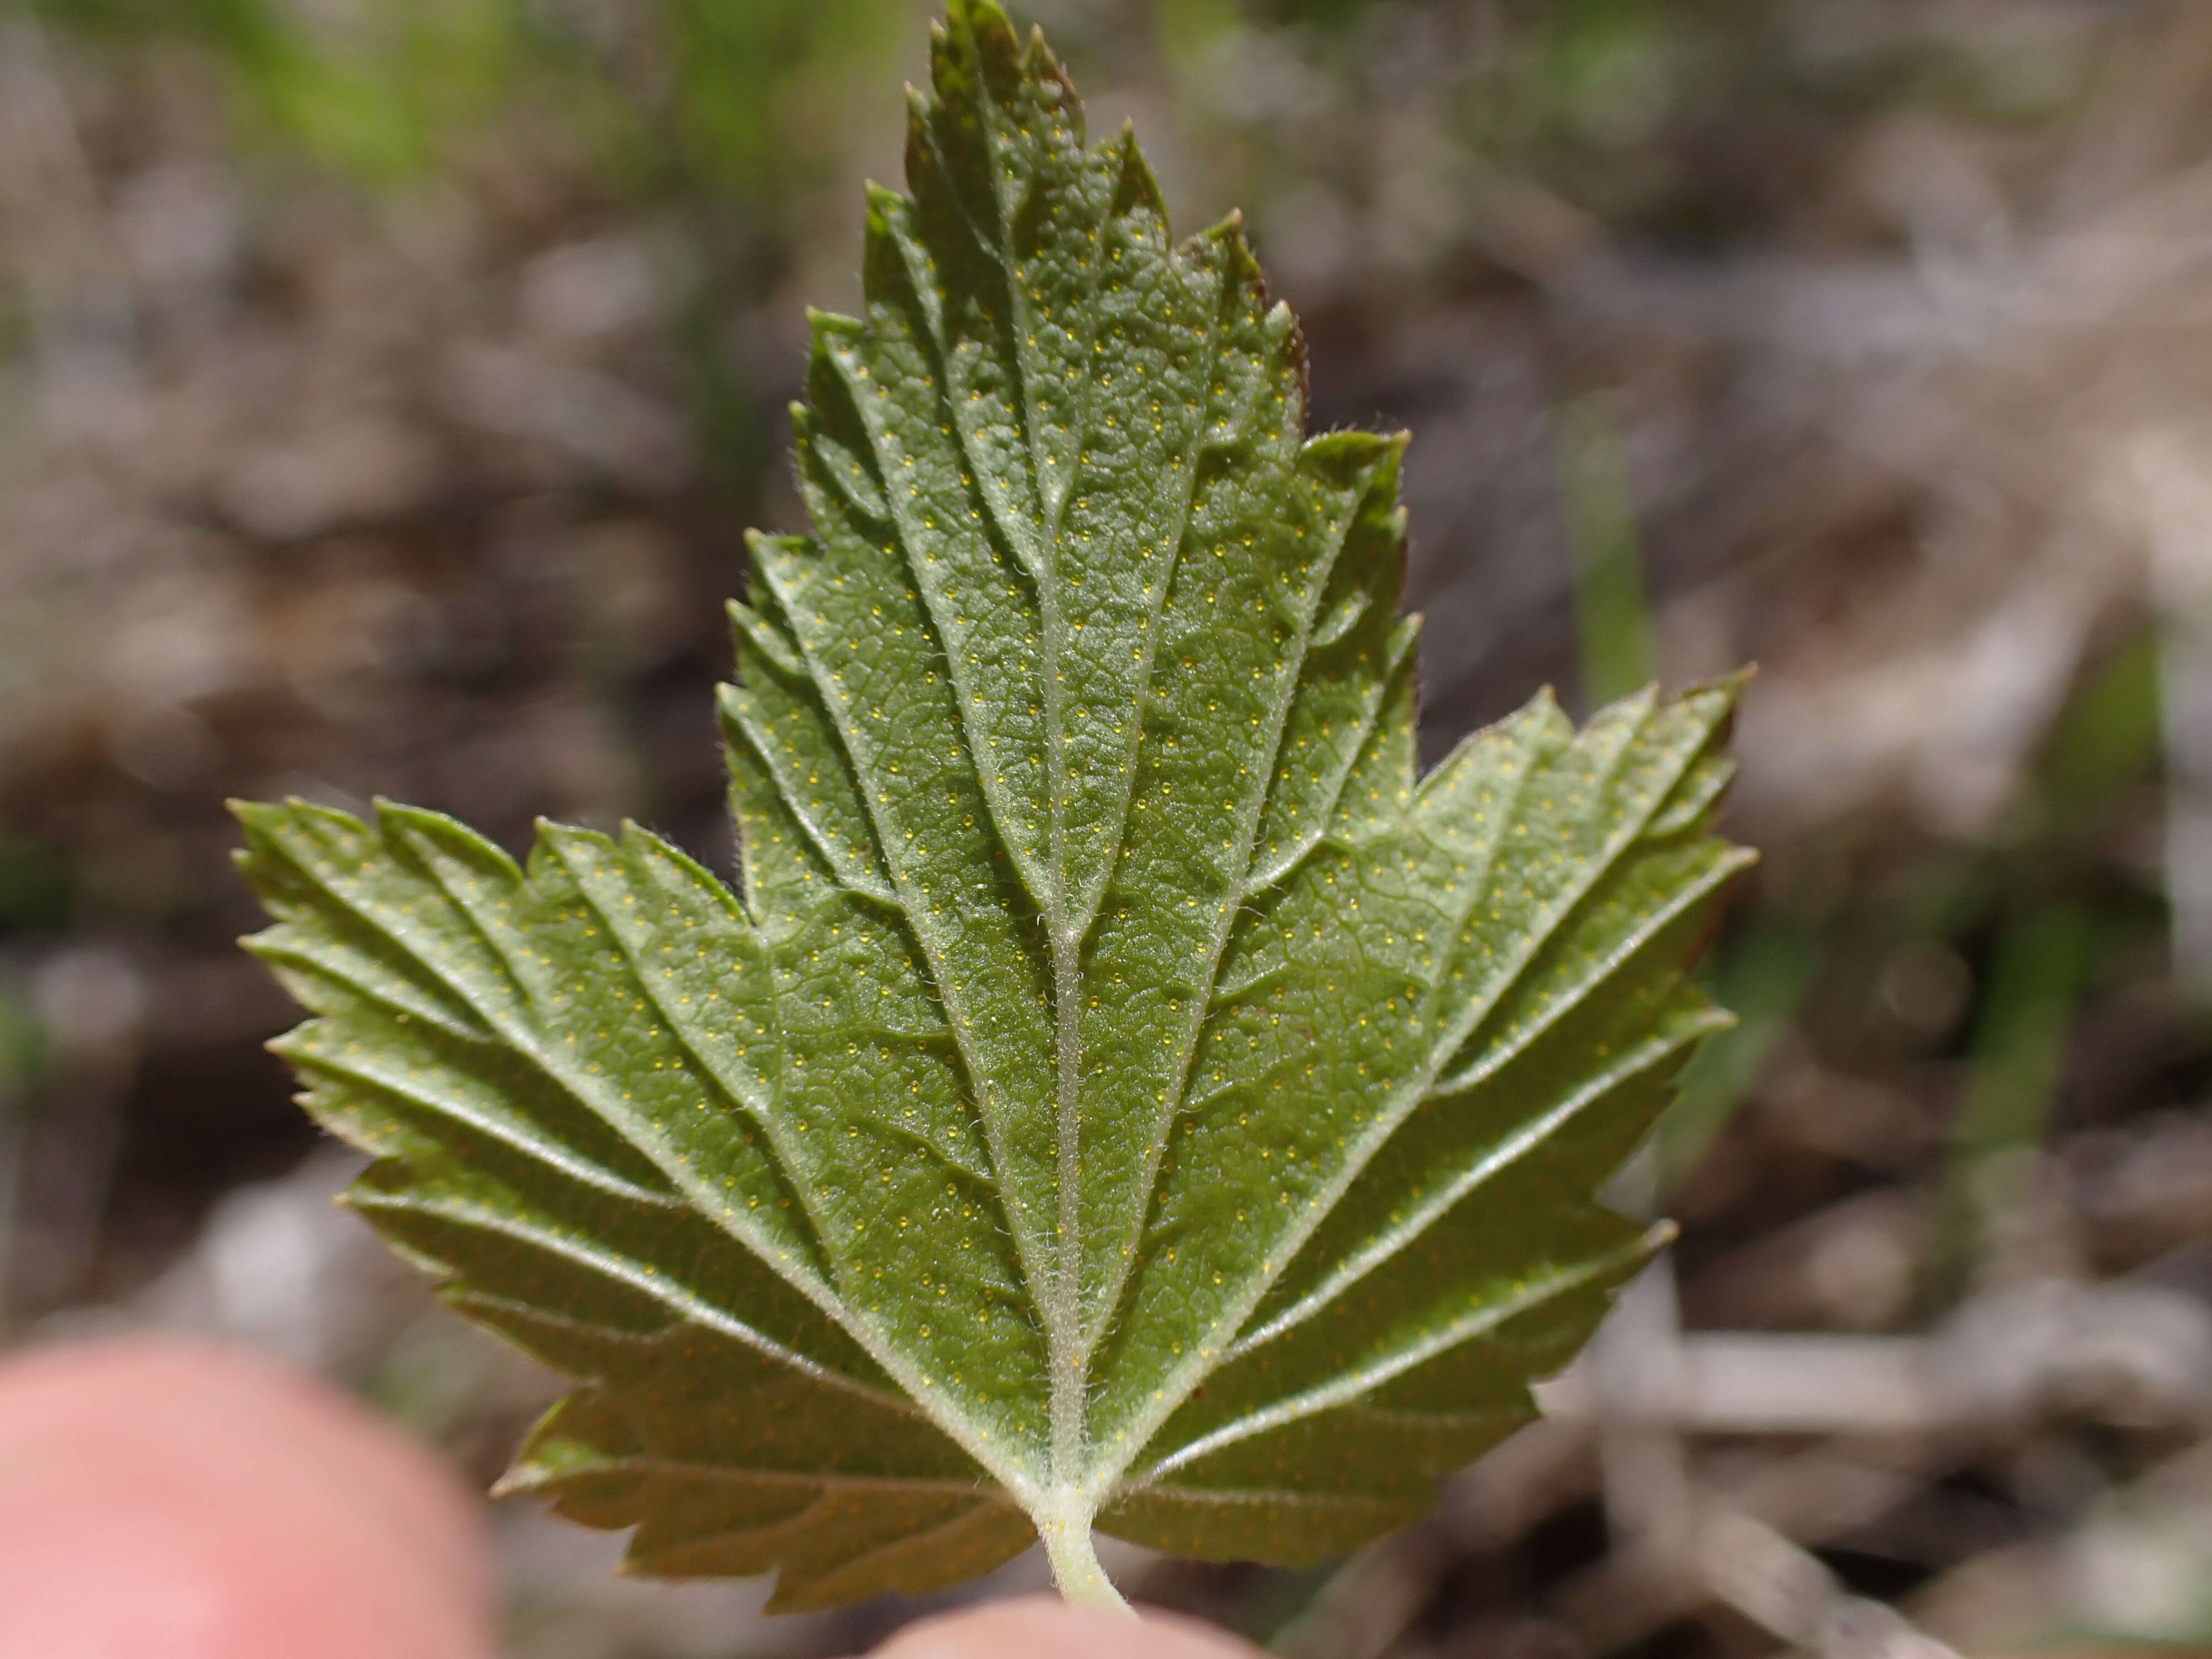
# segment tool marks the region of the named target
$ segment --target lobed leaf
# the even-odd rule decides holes
[[[301,803],[242,806],[244,870],[276,921],[251,944],[314,1017],[281,1042],[319,1121],[376,1157],[351,1199],[459,1308],[580,1382],[533,1432],[507,1480],[590,1525],[632,1528],[631,1564],[665,1576],[775,1571],[786,1608],[957,1583],[1043,1539],[1070,1595],[1108,1600],[1091,1528],[1190,1554],[1299,1562],[1346,1550],[1420,1512],[1431,1477],[1466,1462],[1533,1412],[1527,1385],[1563,1364],[1659,1239],[1591,1198],[1649,1127],[1698,1039],[1726,1021],[1686,976],[1741,853],[1711,836],[1735,683],[1616,704],[1577,733],[1546,696],[1416,775],[1413,620],[1401,617],[1400,438],[1305,434],[1302,345],[1232,222],[1177,244],[1132,138],[1087,144],[1073,91],[1038,37],[1021,44],[994,0],[954,0],[908,125],[906,196],[870,194],[861,318],[817,317],[795,458],[813,535],[758,538],[721,710],[742,856],[738,892],[651,834],[544,828],[526,866],[435,813],[381,805],[369,823]]]

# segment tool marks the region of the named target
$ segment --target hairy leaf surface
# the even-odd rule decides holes
[[[438,814],[384,805],[368,823],[301,803],[243,806],[245,870],[276,922],[251,943],[314,1017],[281,1042],[319,1121],[376,1157],[352,1200],[465,1312],[580,1381],[521,1450],[508,1481],[592,1526],[633,1528],[632,1563],[661,1575],[776,1572],[781,1607],[945,1586],[1043,1540],[1070,1596],[1107,1600],[1091,1529],[1196,1555],[1303,1562],[1346,1550],[1420,1512],[1429,1485],[1531,1415],[1528,1384],[1563,1365],[1658,1239],[1591,1198],[1651,1124],[1688,1052],[1724,1018],[1686,977],[1722,886],[1747,856],[1711,836],[1734,684],[1619,703],[1577,732],[1546,696],[1416,775],[1413,620],[1401,617],[1400,439],[1304,433],[1303,348],[1232,223],[1177,243],[1132,138],[1087,143],[1073,89],[1038,38],[1022,44],[993,0],[954,0],[908,132],[907,194],[869,197],[863,317],[817,316],[795,459],[814,534],[757,538],[721,711],[743,863],[737,892],[653,835],[544,828],[526,866]]]

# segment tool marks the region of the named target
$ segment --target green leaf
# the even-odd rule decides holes
[[[815,535],[758,538],[722,713],[742,854],[741,896],[651,834],[544,828],[526,866],[439,815],[385,805],[369,823],[305,804],[243,806],[246,872],[276,921],[251,944],[316,1017],[282,1042],[319,1120],[377,1157],[352,1200],[461,1310],[582,1382],[531,1436],[507,1482],[593,1526],[634,1527],[632,1565],[665,1575],[777,1572],[779,1607],[945,1586],[1043,1540],[1071,1598],[1109,1601],[1092,1528],[1189,1554],[1299,1563],[1346,1550],[1420,1512],[1429,1485],[1532,1414],[1527,1384],[1562,1365],[1661,1237],[1597,1207],[1591,1195],[1650,1125],[1697,1040],[1726,1021],[1684,975],[1743,853],[1711,837],[1735,684],[1616,704],[1577,733],[1546,695],[1416,777],[1413,621],[1401,618],[1400,439],[1304,433],[1304,356],[1233,222],[1177,244],[1132,139],[1086,146],[1073,92],[1039,39],[1024,46],[992,0],[955,0],[908,132],[907,196],[869,199],[864,318],[818,317],[796,459]]]

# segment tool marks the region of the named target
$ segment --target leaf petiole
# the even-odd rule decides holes
[[[1133,1609],[1112,1583],[1097,1557],[1091,1516],[1086,1513],[1058,1514],[1042,1508],[1033,1516],[1046,1552],[1056,1588],[1069,1605],[1133,1614]]]

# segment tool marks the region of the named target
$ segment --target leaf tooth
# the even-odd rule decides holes
[[[1722,756],[1706,756],[1695,762],[1648,825],[1644,833],[1648,838],[1659,839],[1677,836],[1700,828],[1711,816],[1736,776],[1736,763]]]
[[[1376,607],[1370,594],[1361,590],[1346,593],[1339,602],[1330,605],[1314,629],[1310,643],[1312,649],[1321,652],[1346,638],[1364,618]]]
[[[720,688],[717,694],[749,914],[757,926],[784,927],[810,884],[839,878],[882,896],[890,893],[874,827],[847,750],[769,574],[771,563],[805,564],[820,553],[805,538],[765,538],[756,533],[747,538],[753,551],[752,604],[734,617],[733,650],[739,689]],[[751,732],[740,728],[735,716],[753,704]],[[802,854],[786,837],[809,848]]]
[[[1282,889],[1312,854],[1334,836],[1340,845],[1361,845],[1367,837],[1346,830],[1339,811],[1372,744],[1389,744],[1395,738],[1382,725],[1394,696],[1410,703],[1419,617],[1399,617],[1389,631],[1373,685],[1362,688],[1356,720],[1348,723],[1341,741],[1334,741],[1321,787],[1304,824],[1285,818],[1263,826],[1255,848],[1266,845],[1266,858],[1257,859],[1244,884],[1248,902]]]
[[[495,915],[499,906],[510,904],[522,884],[522,872],[505,852],[447,816],[379,799],[375,805],[377,828],[385,848],[404,866],[411,865],[443,898],[477,945],[479,959],[492,964],[513,1007],[528,1006],[541,991],[540,977],[509,930]],[[479,980],[453,979],[456,988],[489,1023],[499,1018]]]
[[[1418,757],[1413,729],[1418,684],[1418,661],[1409,649],[1385,678],[1381,705],[1350,769],[1336,793],[1335,810],[1322,839],[1329,844],[1363,854],[1401,833],[1410,820],[1418,823],[1419,796],[1414,787]]]
[[[1639,798],[1615,807],[1606,834],[1578,860],[1555,858],[1547,865],[1524,860],[1516,868],[1540,870],[1557,883],[1548,894],[1526,883],[1521,896],[1539,902],[1537,913],[1520,926],[1513,949],[1484,958],[1492,964],[1443,1023],[1439,1067],[1497,1006],[1588,896],[1637,844],[1660,805],[1695,757],[1721,712],[1706,703],[1674,702],[1662,708],[1649,689],[1600,712],[1583,734],[1546,757],[1542,769],[1524,773],[1516,789],[1516,804],[1537,792],[1536,811],[1548,817],[1553,811],[1541,793],[1569,781],[1551,775],[1560,763],[1583,767],[1595,795],[1613,792],[1638,760],[1653,769],[1656,782],[1642,787]],[[1502,836],[1487,857],[1480,889],[1469,889],[1462,928],[1479,927],[1482,906],[1498,904],[1490,874],[1504,843]],[[1652,725],[1688,721],[1695,742],[1638,741]],[[1531,832],[1524,821],[1516,831],[1524,837]]]
[[[796,403],[790,409],[799,465],[843,501],[849,513],[860,522],[889,530],[895,520],[877,465],[878,459],[871,453],[864,458],[830,433],[815,407]],[[831,362],[842,363],[841,355],[832,351]]]
[[[1391,681],[1412,651],[1418,627],[1412,618],[1395,619],[1403,570],[1404,513],[1395,505],[1403,437],[1352,444],[1334,434],[1307,441],[1300,455],[1304,468],[1340,474],[1360,491],[1334,570],[1315,603],[1315,617],[1291,705],[1274,747],[1264,822],[1255,839],[1254,865],[1244,883],[1248,896],[1281,883],[1319,843],[1333,820],[1339,799],[1380,717]]]
[[[736,1316],[693,1292],[667,1273],[646,1269],[627,1257],[599,1247],[588,1235],[580,1232],[547,1233],[499,1212],[433,1196],[421,1189],[405,1194],[349,1193],[346,1202],[374,1220],[416,1213],[457,1226],[504,1237],[596,1274],[662,1305],[673,1316],[719,1333],[787,1367],[825,1382],[842,1379],[814,1360],[770,1339]],[[857,1392],[870,1392],[848,1382]]]
[[[948,1504],[969,1513],[987,1494],[957,1484],[834,1479],[805,1482],[768,1471],[731,1471],[619,1452],[603,1455],[562,1443],[570,1396],[533,1433],[529,1455],[558,1460],[544,1477],[514,1485],[555,1497],[561,1513],[593,1526],[637,1527],[623,1571],[672,1578],[784,1570],[769,1605],[782,1610],[894,1589],[929,1590],[988,1570],[1030,1541],[1026,1522],[1000,1504],[998,1537],[949,1537],[940,1518]],[[600,1425],[584,1425],[580,1433],[598,1433]]]
[[[672,1182],[664,1148],[638,1133],[635,1117],[605,1085],[550,1048],[541,1016],[560,1000],[543,981],[544,969],[516,942],[520,914],[535,904],[510,859],[453,822],[436,815],[387,806],[372,838],[367,826],[355,824],[356,846],[375,848],[383,859],[379,874],[389,891],[356,896],[333,878],[327,901],[337,915],[366,918],[393,948],[454,990],[489,1037],[571,1109],[562,1122],[539,1122],[509,1115],[514,1132],[531,1138],[557,1134],[564,1143],[591,1149],[592,1166],[605,1171],[623,1164],[631,1172],[617,1179]],[[429,1023],[392,1031],[350,1027],[358,1049],[390,1048],[413,1031],[417,1042],[440,1035],[442,1026]],[[477,1033],[459,1036],[476,1054],[454,1070],[462,1077],[494,1050]],[[386,911],[411,916],[412,943],[385,920]],[[306,1028],[294,1041],[326,1042],[335,1033],[320,1025]],[[492,1077],[483,1082],[495,1091],[507,1086]]]
[[[923,104],[926,131],[956,202],[974,225],[980,245],[991,248],[1003,244],[1002,168],[993,154],[997,105],[988,82],[995,77],[1001,84],[1018,76],[1018,49],[1012,47],[1012,34],[1001,15],[994,31],[988,16],[979,18],[968,7],[949,7],[945,29],[934,33],[932,41],[932,100]],[[994,77],[991,46],[998,45],[998,74]]]
[[[1138,145],[1133,122],[1125,121],[1112,146],[1115,178],[1110,210],[1117,216],[1127,217],[1142,214],[1157,228],[1155,233],[1164,253],[1169,216],[1164,198],[1157,178]]]
[[[1577,787],[1560,769],[1580,768],[1586,797],[1604,793],[1637,756],[1636,740],[1658,711],[1648,689],[1602,710],[1577,737],[1547,692],[1533,705],[1536,739],[1504,806],[1486,806],[1471,815],[1484,837],[1475,879],[1459,890],[1460,934],[1472,950],[1480,947],[1484,923],[1512,901],[1535,904],[1535,913],[1516,925],[1510,950],[1486,952],[1483,969],[1456,1009],[1446,1011],[1439,1066],[1494,1007],[1589,892],[1635,843],[1664,790],[1649,792],[1639,807],[1617,809],[1579,858],[1558,850],[1549,858],[1505,855],[1515,841],[1533,842],[1541,823],[1560,817],[1553,796]],[[1449,836],[1453,811],[1465,810],[1463,800],[1452,799],[1471,784],[1479,789],[1479,775],[1455,769],[1450,785],[1431,791],[1425,781],[1417,809],[1431,836]],[[1500,873],[1518,885],[1500,890]]]
[[[294,999],[312,1011],[336,1014],[351,1001],[367,1002],[399,1020],[421,1020],[458,1040],[480,1044],[496,1043],[496,1035],[471,1010],[424,996],[416,981],[384,970],[382,965],[350,951],[336,950],[306,927],[286,923],[243,940],[244,947],[272,969]]]
[[[836,886],[835,870],[791,816],[784,798],[756,758],[750,744],[732,741],[726,726],[723,736],[730,811],[737,836],[740,890],[746,915],[765,945],[772,945],[799,922],[817,892]]]
[[[769,1146],[781,1154],[770,1091],[761,1079],[734,1066],[721,1044],[704,1042],[699,1022],[673,1005],[667,980],[651,972],[647,961],[659,925],[637,912],[641,865],[655,854],[671,860],[688,877],[692,892],[713,893],[703,872],[681,854],[634,826],[626,824],[621,843],[596,831],[545,823],[540,825],[539,854],[545,860],[540,880],[550,888],[555,871],[614,943],[624,992],[652,1016],[668,1043],[720,1097],[720,1105],[742,1111],[767,1132]],[[702,1152],[725,1148],[686,1144],[669,1134],[664,1124],[638,1121],[632,1124],[633,1137],[650,1147],[657,1163],[672,1164],[690,1174]],[[733,940],[744,938],[745,923],[737,915],[725,913]],[[691,1189],[703,1212],[716,1213],[713,1204],[694,1183]]]
[[[773,783],[788,814],[826,860],[844,888],[896,909],[902,903],[883,868],[865,810],[855,799],[851,806],[857,821],[842,828],[832,826],[824,815],[826,791],[818,782],[811,787],[799,773],[797,753],[775,742],[745,687],[726,685],[720,688],[718,701],[726,738],[744,746]]]
[[[1468,1055],[1458,1071],[1444,1071],[1431,1090],[1438,1095],[1462,1093],[1519,1057],[1535,1040],[1558,1026],[1666,931],[1696,912],[1709,908],[1710,900],[1757,860],[1755,853],[1721,842],[1704,842],[1670,860],[1653,880],[1666,880],[1668,889],[1658,906],[1637,909],[1632,927],[1600,941],[1598,949],[1577,949],[1577,971],[1562,982],[1543,982],[1532,1009],[1517,1009],[1502,1030],[1492,1028],[1510,998],[1526,998],[1529,988],[1525,966],[1462,1042],[1456,1055]],[[1542,945],[1553,945],[1602,893],[1615,869],[1607,869],[1581,895]],[[1537,951],[1532,952],[1528,963],[1537,963]]]
[[[853,1410],[918,1425],[923,1411],[817,1299],[826,1293],[817,1283],[809,1292],[778,1278],[766,1258],[741,1252],[735,1264],[701,1254],[659,1259],[672,1239],[696,1247],[706,1220],[693,1215],[688,1226],[660,1218],[621,1217],[627,1241],[599,1236],[585,1212],[536,1208],[527,1194],[496,1188],[464,1194],[406,1185],[404,1171],[376,1187],[386,1170],[373,1167],[344,1200],[438,1279],[441,1299],[471,1305],[499,1333],[556,1370],[624,1388],[705,1360],[727,1386],[743,1392],[823,1390]],[[966,1464],[966,1455],[932,1433],[934,1461]],[[558,1286],[559,1309],[548,1309],[549,1286]]]
[[[1632,1082],[1657,1074],[1680,1060],[1701,1039],[1735,1023],[1732,1017],[1706,1005],[1692,1011],[1674,1026],[1638,1045],[1488,1148],[1411,1203],[1393,1224],[1340,1260],[1310,1291],[1237,1339],[1224,1353],[1231,1359],[1277,1339],[1322,1311],[1352,1288],[1416,1243],[1437,1221],[1489,1182],[1573,1124],[1588,1109]]]
[[[670,1188],[647,1187],[587,1158],[519,1119],[473,1111],[450,1095],[428,1091],[416,1080],[375,1061],[374,1046],[353,1042],[336,1049],[306,1026],[273,1042],[270,1047],[306,1077],[343,1089],[367,1092],[417,1113],[447,1120],[510,1150],[538,1160],[575,1181],[628,1202],[654,1208],[680,1206],[683,1201]]]
[[[906,312],[941,351],[946,337],[946,301],[937,254],[927,246],[915,224],[913,202],[894,191],[872,183],[867,187],[863,252],[863,284],[872,314],[881,307]],[[938,166],[923,112],[909,133],[908,173]],[[856,343],[866,337],[855,330]]]
[[[1646,915],[1632,932],[1620,937],[1603,955],[1591,957],[1580,980],[1548,994],[1535,1018],[1516,1023],[1503,1042],[1486,1047],[1457,1071],[1445,1073],[1432,1087],[1438,1095],[1458,1093],[1473,1087],[1525,1052],[1528,1046],[1565,1018],[1662,930],[1705,903],[1757,859],[1748,849],[1716,846],[1700,869],[1660,908]],[[1467,1040],[1470,1043],[1483,1033],[1479,1027]]]
[[[1533,769],[1557,757],[1574,742],[1575,731],[1547,685],[1520,709],[1492,725],[1468,734],[1421,781],[1415,814],[1427,834],[1442,846],[1462,840],[1470,850],[1492,858],[1516,808],[1518,793]],[[1486,787],[1491,776],[1502,771],[1510,788],[1502,792]],[[1476,866],[1468,872],[1476,883],[1488,880],[1487,866]],[[1511,763],[1501,768],[1497,757],[1511,750]]]
[[[1645,830],[1647,838],[1660,839],[1682,836],[1708,826],[1737,770],[1725,750],[1733,726],[1736,701],[1749,681],[1749,670],[1713,684],[1694,689],[1680,698],[1683,704],[1697,711],[1705,731],[1705,743],[1662,800]]]
[[[251,847],[244,872],[266,900],[290,908],[292,919],[251,943],[258,955],[305,953],[314,933],[335,913],[372,943],[380,944],[412,968],[404,981],[428,1001],[410,1012],[488,1034],[492,1029],[471,996],[408,939],[362,888],[362,878],[380,844],[362,822],[341,812],[295,799],[281,806],[240,808]],[[348,943],[343,948],[356,955],[357,968],[386,981],[382,990],[398,999],[388,980],[390,963],[368,957],[364,945]],[[325,971],[350,979],[326,943],[314,952]],[[295,879],[309,898],[285,890]]]
[[[968,1463],[965,1455],[939,1435],[915,1402],[880,1374],[861,1377],[795,1350],[740,1320],[750,1337],[676,1316],[651,1330],[627,1329],[577,1319],[526,1303],[470,1290],[455,1279],[441,1289],[441,1298],[458,1310],[469,1311],[530,1352],[557,1368],[599,1378],[599,1386],[567,1395],[542,1419],[494,1492],[530,1489],[533,1474],[527,1466],[541,1443],[565,1417],[571,1436],[580,1428],[593,1437],[619,1437],[619,1450],[645,1462],[675,1462],[653,1457],[620,1407],[621,1382],[665,1367],[670,1347],[677,1348],[679,1363],[698,1363],[687,1342],[717,1338],[734,1344],[750,1368],[779,1386],[805,1385],[821,1389],[846,1410],[898,1421],[921,1431],[924,1455],[915,1461],[941,1468]],[[676,1465],[696,1477],[710,1478],[720,1472],[712,1464],[692,1461]],[[824,1471],[794,1477],[817,1484],[843,1484],[834,1473]],[[728,1377],[734,1385],[759,1379]],[[723,1349],[724,1373],[732,1369]],[[747,1475],[781,1474],[759,1469]],[[919,1486],[928,1477],[909,1477]]]
[[[805,679],[807,669],[795,640],[791,638],[787,626],[780,620],[773,622],[759,610],[734,599],[728,603],[727,611],[734,629],[778,670],[793,679]]]
[[[1612,1255],[1563,1267],[1536,1278],[1511,1297],[1481,1305],[1400,1347],[1365,1356],[1326,1382],[1245,1413],[1173,1449],[1148,1468],[1137,1484],[1154,1481],[1240,1442],[1355,1401],[1447,1352],[1490,1333],[1513,1318],[1589,1285],[1619,1279],[1643,1262],[1674,1235],[1673,1224],[1662,1223]]]

